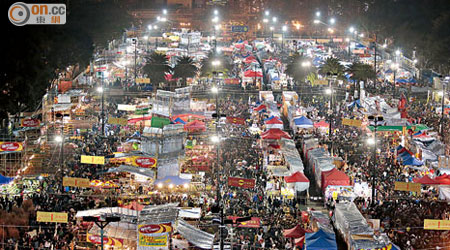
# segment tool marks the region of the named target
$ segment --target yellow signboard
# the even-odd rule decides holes
[[[97,164],[104,165],[105,163],[105,158],[102,156],[95,156],[81,155],[81,163],[88,164]]]
[[[149,84],[150,82],[150,78],[136,78],[136,83],[141,84]]]
[[[36,221],[41,222],[46,222],[63,223],[67,223],[68,221],[68,214],[63,212],[47,212],[37,211],[37,216]]]
[[[77,178],[67,177],[63,177],[63,186],[80,187],[84,188],[89,187],[90,187],[90,180],[86,178]]]
[[[395,182],[395,185],[394,190],[401,191],[419,192],[421,192],[421,184],[419,183],[400,182],[399,182]]]
[[[326,80],[322,80],[316,79],[318,80],[314,80],[314,85],[328,85],[328,81]]]
[[[450,220],[441,220],[425,219],[424,222],[424,229],[433,230],[450,230]]]
[[[125,118],[118,118],[109,116],[108,119],[108,124],[119,125],[126,126],[128,124],[128,120]]]
[[[342,125],[345,125],[357,127],[361,127],[362,121],[354,119],[350,119],[344,118],[342,120]]]

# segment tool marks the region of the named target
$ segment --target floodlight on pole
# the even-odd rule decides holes
[[[320,22],[321,21],[316,19],[312,22],[315,24],[319,24]]]
[[[325,94],[330,95],[332,94],[332,89],[331,88],[327,88],[326,90],[325,88]]]
[[[272,17],[272,22],[275,23],[277,22],[277,17]]]
[[[320,17],[321,16],[321,12],[319,11],[318,11],[315,13],[316,17]]]
[[[153,25],[150,24],[147,26],[148,30],[152,30],[153,29]]]
[[[287,31],[287,26],[285,25],[282,26],[282,31],[285,32]]]
[[[95,90],[99,93],[103,93],[103,89],[104,90],[102,86],[99,87]]]
[[[214,94],[216,94],[220,91],[219,90],[218,88],[214,86],[214,87],[211,88],[211,92]]]
[[[270,11],[268,10],[266,10],[265,13],[266,16],[269,16],[270,15]]]
[[[63,137],[60,135],[59,135],[55,137],[55,142],[61,143],[63,141]]]
[[[167,9],[163,9],[162,13],[165,15],[167,15]]]
[[[219,12],[216,8],[214,11],[214,15],[218,15],[219,13]]]
[[[398,48],[395,52],[396,56],[398,56],[402,53],[401,52]]]
[[[311,66],[311,62],[309,61],[303,61],[301,64],[302,67],[310,67]]]
[[[367,143],[370,145],[374,145],[375,143],[375,139],[372,137],[371,137],[367,139]]]
[[[335,18],[331,18],[329,21],[331,25],[334,25],[336,21],[336,19]]]
[[[214,134],[211,138],[211,142],[216,143],[218,143],[220,140],[219,136],[215,135]]]
[[[350,33],[354,33],[356,31],[354,27],[350,27],[349,30]]]

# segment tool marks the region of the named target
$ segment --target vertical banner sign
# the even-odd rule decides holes
[[[103,165],[105,164],[105,160],[104,156],[95,156],[81,155],[81,163],[88,164],[96,164]]]
[[[170,222],[168,223],[154,224],[150,224],[138,225],[138,249],[168,249],[168,241],[169,233],[172,232],[172,226]]]
[[[37,216],[36,221],[40,222],[44,222],[63,223],[68,223],[68,214],[63,212],[47,212],[37,211]]]
[[[450,220],[439,220],[429,219],[425,219],[424,222],[424,229],[429,230],[450,230]]]

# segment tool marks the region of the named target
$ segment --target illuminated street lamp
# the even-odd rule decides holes
[[[266,18],[264,18],[263,21],[264,23],[268,23],[269,20]]]
[[[284,50],[284,35],[288,28],[286,25],[283,25],[282,28],[282,53]]]
[[[219,12],[216,8],[213,13],[215,14],[213,15],[218,15],[219,13]]]
[[[352,25],[349,29],[349,32],[353,34],[356,30],[355,29]]]
[[[319,11],[318,11],[315,13],[316,17],[320,17],[321,16],[321,12]]]
[[[320,20],[316,19],[312,22],[315,24],[319,24],[320,22]]]
[[[301,64],[302,67],[306,68],[311,66],[311,62],[309,61],[303,61]]]
[[[398,63],[392,63],[391,62],[390,67],[393,72],[393,98],[395,97],[396,83],[396,74],[397,70],[399,67]]]
[[[265,11],[265,16],[269,16],[270,15],[270,11],[268,10]]]
[[[277,17],[272,17],[272,22],[275,23],[277,22]]]
[[[331,18],[329,21],[331,25],[334,25],[336,21],[336,19],[335,18]]]
[[[164,15],[167,15],[167,9],[163,9],[162,12]]]

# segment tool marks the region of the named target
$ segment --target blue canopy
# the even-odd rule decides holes
[[[337,246],[335,234],[323,231],[321,228],[320,230],[314,233],[306,233],[305,236],[305,249],[310,250],[321,250],[325,249],[330,250],[338,250]]]
[[[161,179],[155,180],[154,184],[156,185],[160,184],[167,185],[173,184],[174,185],[182,185],[190,183],[190,181],[189,179],[185,179],[181,178],[178,176],[166,176],[165,178]]]
[[[186,124],[186,122],[179,117],[175,119],[174,122],[177,123]]]
[[[411,156],[405,160],[403,160],[403,165],[416,166],[422,166],[423,164],[423,162],[419,160],[414,157]]]
[[[304,125],[309,125],[313,126],[313,122],[311,120],[304,116],[300,116],[302,117],[296,118],[294,120],[295,125],[299,126]]]
[[[7,184],[8,184],[15,178],[6,177],[2,175],[0,175],[0,185]]]

